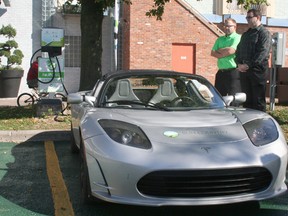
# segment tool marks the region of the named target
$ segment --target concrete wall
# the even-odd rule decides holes
[[[67,36],[81,36],[80,21],[80,15],[66,15],[62,14],[61,11],[59,11],[53,15],[53,27],[61,28],[64,29],[64,35]],[[65,73],[64,84],[68,92],[69,93],[76,92],[79,90],[80,78],[80,67],[65,67]],[[63,51],[65,52],[65,48]]]
[[[193,6],[197,11],[203,14],[212,14],[216,11],[214,9],[215,1],[220,1],[218,0],[199,0],[201,1],[197,0],[186,0],[186,2]]]
[[[40,0],[25,1],[25,4],[23,4],[23,0],[12,0],[11,3],[11,7],[5,7],[3,3],[0,6],[0,14],[1,24],[4,25],[11,24],[17,31],[17,35],[15,39],[18,43],[19,47],[22,51],[24,55],[22,66],[24,70],[24,75],[21,81],[20,89],[19,90],[19,94],[23,92],[29,92],[30,90],[26,83],[26,78],[30,65],[30,60],[35,51],[41,48],[40,42],[41,40],[42,18],[42,1]],[[64,28],[64,35],[76,36],[81,36],[80,23],[80,16],[64,16],[58,12],[53,15],[52,22],[53,27]],[[78,91],[79,87],[80,73],[80,68],[69,68],[65,67],[65,74],[64,83],[69,93]],[[41,55],[41,52],[37,52],[35,57]],[[0,38],[0,41],[4,39]]]
[[[196,10],[203,14],[211,14],[215,13],[215,11],[216,1],[221,1],[223,0],[186,0],[186,2],[187,2],[193,6]],[[274,1],[268,0],[274,4],[273,7],[275,11],[273,14],[274,14],[273,18],[280,19],[288,19],[288,12],[287,14],[288,8],[288,0],[272,0]],[[237,0],[232,0],[235,1]]]
[[[40,42],[41,16],[41,1],[37,0],[31,0],[23,2],[23,0],[11,0],[11,7],[5,7],[3,1],[0,7],[0,15],[1,25],[6,25],[10,24],[16,29],[17,33],[15,39],[24,55],[22,63],[23,68],[25,73],[21,81],[21,85],[19,91],[19,92],[30,91],[26,83],[26,78],[28,70],[30,66],[30,59],[34,51],[40,48],[39,46]],[[4,40],[3,38],[0,38],[0,42]]]

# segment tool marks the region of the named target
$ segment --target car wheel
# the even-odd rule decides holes
[[[72,153],[79,153],[79,149],[77,145],[76,144],[76,143],[73,132],[72,128],[72,124],[71,126],[70,141],[70,149]]]

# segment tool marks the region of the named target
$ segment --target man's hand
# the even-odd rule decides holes
[[[247,72],[249,68],[250,67],[246,64],[238,64],[238,67],[236,69],[241,72]]]

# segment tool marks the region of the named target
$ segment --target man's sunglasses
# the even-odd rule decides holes
[[[252,19],[253,17],[257,17],[255,16],[246,16],[247,21],[248,19]]]

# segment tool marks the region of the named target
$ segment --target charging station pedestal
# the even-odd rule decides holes
[[[63,109],[62,104],[62,100],[60,99],[45,99],[43,98],[38,104],[37,102],[36,115],[36,116],[41,117],[39,116],[48,115],[55,115],[60,114]]]
[[[63,29],[53,28],[42,28],[41,45],[41,51],[48,53],[49,57],[45,58],[38,58],[38,86],[39,92],[49,93],[49,97],[41,98],[41,101],[37,103],[36,112],[36,116],[48,115],[52,114],[56,115],[62,112],[63,109],[62,104],[62,99],[54,97],[56,93],[65,93],[63,84],[64,80],[64,61],[63,57],[56,57],[62,54],[62,48],[64,45],[64,33]]]

